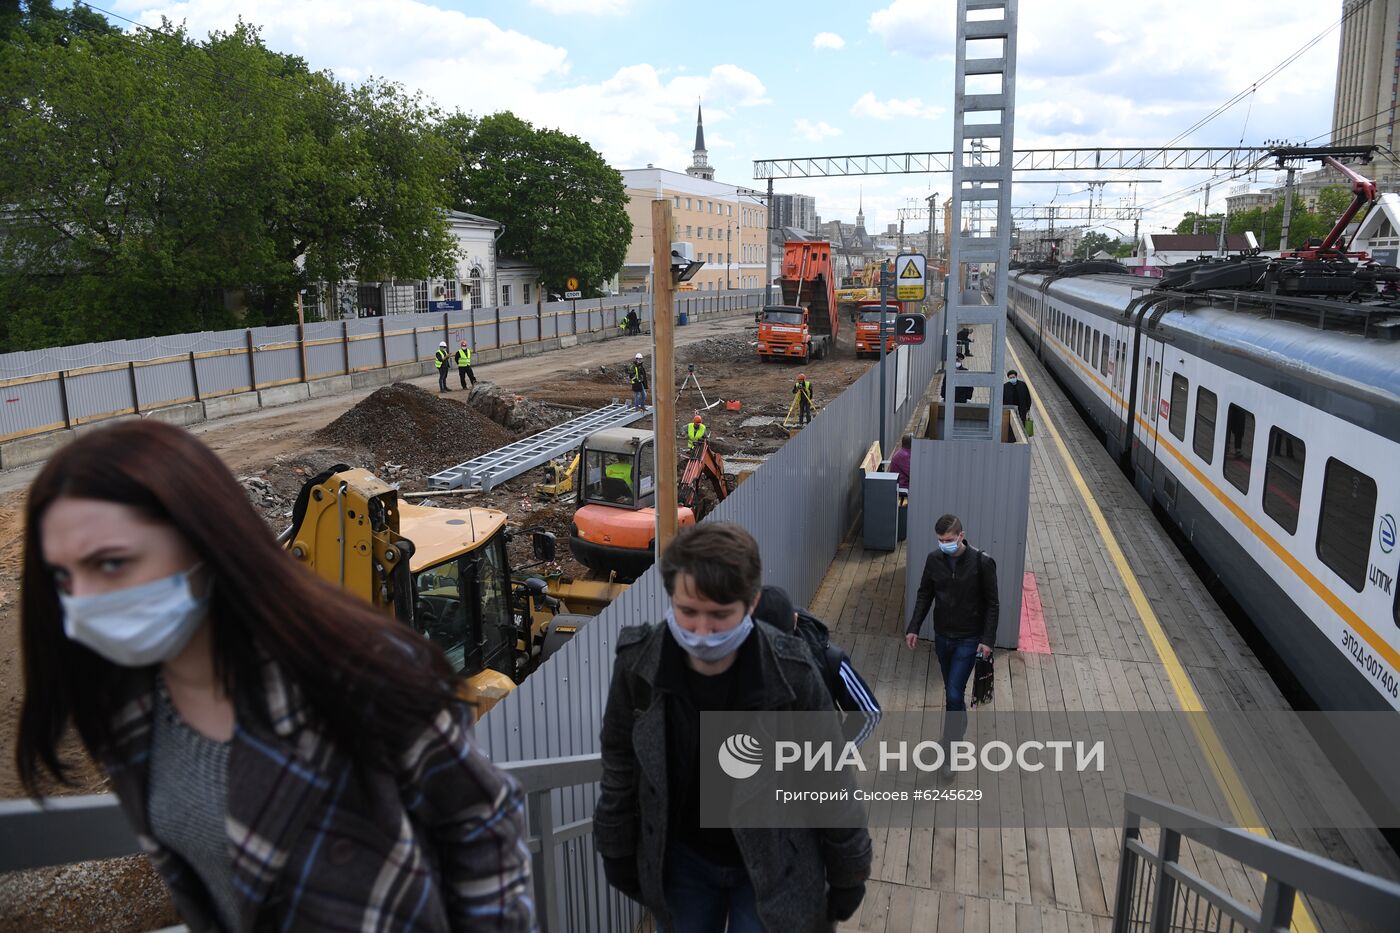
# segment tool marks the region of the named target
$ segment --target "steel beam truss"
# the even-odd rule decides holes
[[[1135,148],[1038,149],[1013,150],[1010,168],[1015,172],[1040,171],[1153,171],[1175,170],[1212,172],[1241,171],[1272,166],[1277,159],[1275,149],[1256,147],[1147,147]],[[952,173],[953,153],[945,151],[850,155],[754,160],[754,179],[772,179],[828,177],[858,175]],[[994,167],[999,160],[990,148],[984,155],[984,165]]]

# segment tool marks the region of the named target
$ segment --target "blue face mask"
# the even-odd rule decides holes
[[[197,564],[189,570],[148,583],[116,591],[88,596],[59,595],[64,614],[64,629],[68,638],[87,647],[113,663],[126,667],[140,667],[170,660],[182,651],[206,616],[209,598],[195,598],[188,579],[201,565]]]
[[[697,660],[707,662],[718,661],[737,651],[753,629],[753,620],[747,613],[739,624],[730,630],[703,635],[693,633],[680,626],[676,620],[673,611],[668,610],[666,617],[667,626],[673,638],[681,648]]]
[[[960,541],[954,540],[956,541],[949,542],[939,541],[938,546],[941,552],[945,554],[951,555],[956,553],[960,545]]]

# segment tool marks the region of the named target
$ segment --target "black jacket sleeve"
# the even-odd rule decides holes
[[[995,560],[984,552],[980,552],[979,580],[985,615],[980,642],[990,647],[993,646],[999,619],[999,599]]]
[[[638,829],[638,809],[635,754],[632,747],[634,716],[633,699],[628,672],[620,664],[615,666],[605,710],[601,733],[601,761],[603,770],[594,817],[594,834],[597,851],[606,859],[635,859]]]
[[[922,573],[913,614],[906,629],[906,634],[912,634],[917,633],[934,600],[934,584],[931,563],[936,555],[930,554],[926,559]]]

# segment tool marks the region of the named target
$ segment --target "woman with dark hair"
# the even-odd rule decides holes
[[[470,738],[471,710],[457,695],[457,675],[430,642],[304,570],[279,547],[222,461],[185,430],[146,420],[121,423],[80,437],[52,458],[32,485],[27,501],[21,623],[25,689],[15,763],[30,795],[41,794],[41,772],[64,781],[69,769],[56,750],[70,721],[111,786],[191,929],[531,930],[534,922],[520,788],[482,755]]]

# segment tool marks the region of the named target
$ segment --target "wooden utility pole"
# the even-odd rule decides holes
[[[651,215],[653,242],[653,336],[654,340],[652,392],[656,466],[656,559],[659,564],[661,554],[676,534],[678,505],[677,462],[674,410],[675,406],[673,345],[675,321],[674,306],[674,287],[671,271],[672,202],[667,198],[652,201]]]

